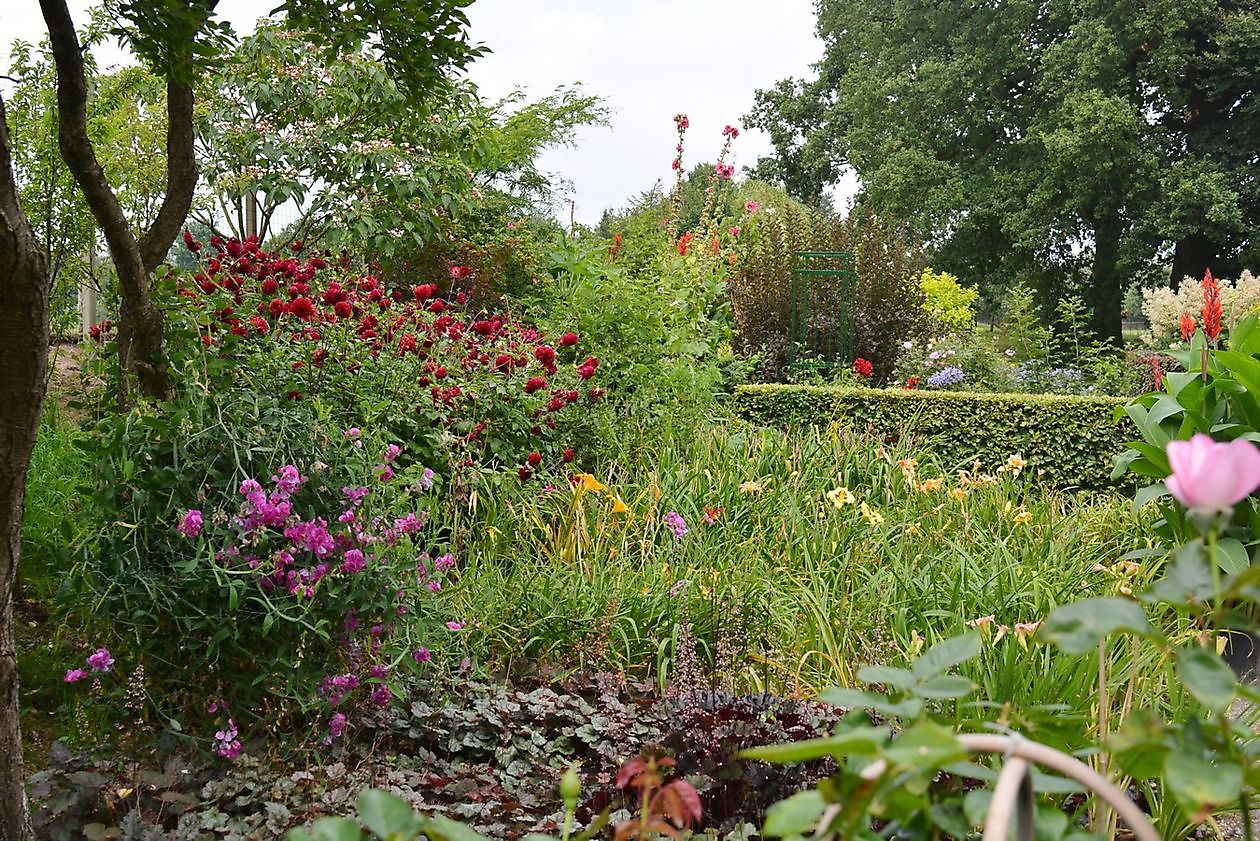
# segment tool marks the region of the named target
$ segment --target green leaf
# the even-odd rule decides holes
[[[1153,583],[1145,597],[1153,597],[1176,606],[1188,603],[1201,603],[1211,596],[1215,587],[1211,570],[1201,541],[1197,540],[1177,548],[1174,553],[1172,563],[1168,565],[1165,576]]]
[[[1243,768],[1234,761],[1222,757],[1206,758],[1198,750],[1175,750],[1168,753],[1164,760],[1164,782],[1178,803],[1195,823],[1200,822],[1218,808],[1238,800],[1243,784]]]
[[[1142,635],[1151,635],[1151,628],[1140,605],[1126,599],[1115,597],[1102,597],[1082,600],[1065,605],[1054,610],[1046,619],[1039,636],[1070,654],[1082,654],[1092,651],[1101,639],[1113,633],[1126,632]]]
[[[966,753],[953,732],[931,721],[920,721],[906,730],[884,750],[885,757],[892,763],[921,770],[934,770],[946,764],[966,758]]]
[[[970,679],[957,675],[940,675],[928,680],[914,690],[918,696],[931,699],[949,699],[963,697],[973,692],[977,687]]]
[[[1194,646],[1178,649],[1176,653],[1178,675],[1192,695],[1205,707],[1214,713],[1220,713],[1229,707],[1233,700],[1235,692],[1235,674],[1215,652],[1201,647]]]
[[[486,837],[476,832],[462,823],[440,815],[435,815],[426,820],[423,827],[424,833],[433,841],[491,841]]]
[[[287,841],[359,841],[364,837],[357,823],[349,819],[334,817],[327,817],[316,820],[308,830],[295,830],[286,835]],[[301,835],[294,835],[300,831]]]
[[[832,736],[789,743],[751,748],[738,753],[741,758],[759,760],[779,764],[801,763],[825,757],[839,758],[848,754],[873,755],[878,752],[886,737],[886,730],[869,726],[858,727]]]
[[[1219,567],[1228,574],[1237,575],[1249,568],[1251,564],[1248,552],[1243,543],[1234,537],[1226,537],[1219,540],[1217,546],[1218,550],[1217,559]]]
[[[404,838],[409,839],[422,829],[423,823],[406,802],[391,793],[369,788],[362,791],[358,799],[359,817],[366,827],[382,839]]]
[[[908,670],[880,665],[868,665],[860,668],[857,673],[857,678],[865,684],[881,684],[897,689],[909,689],[917,683],[915,676]]]
[[[942,673],[952,667],[975,657],[980,653],[980,635],[974,631],[963,635],[947,639],[933,646],[911,664],[912,673],[921,681]]]
[[[897,702],[877,693],[845,688],[830,688],[820,693],[819,699],[823,702],[850,709],[872,709],[891,717],[908,718],[916,716],[922,709],[922,699],[912,697]]]
[[[1170,495],[1170,492],[1162,482],[1143,487],[1135,493],[1133,504],[1133,510],[1138,511],[1153,501]]]
[[[827,805],[821,793],[816,790],[808,790],[796,794],[767,808],[762,834],[769,838],[782,838],[795,835],[803,835],[814,827]]]

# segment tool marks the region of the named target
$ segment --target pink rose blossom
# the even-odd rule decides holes
[[[1220,443],[1199,432],[1188,441],[1172,441],[1166,446],[1172,473],[1166,480],[1167,488],[1177,500],[1188,508],[1209,511],[1218,511],[1230,508],[1260,487],[1260,448],[1250,441],[1241,438],[1227,443]]]

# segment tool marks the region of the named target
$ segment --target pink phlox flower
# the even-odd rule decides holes
[[[195,509],[190,509],[184,515],[176,530],[182,535],[189,538],[197,537],[201,532],[203,525],[203,520],[202,511]]]
[[[111,654],[107,648],[102,647],[87,658],[87,664],[93,671],[102,672],[108,672],[115,661]]]
[[[276,486],[277,492],[282,494],[286,497],[293,494],[305,480],[300,474],[297,468],[292,465],[285,465],[280,468],[277,474],[271,477],[272,481]]]

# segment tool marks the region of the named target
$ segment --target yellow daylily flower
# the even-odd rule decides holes
[[[861,515],[870,525],[877,526],[882,525],[885,519],[879,510],[871,507],[864,501],[860,506],[860,511]]]
[[[919,484],[918,489],[921,493],[929,493],[939,491],[943,486],[943,480],[939,478],[932,478],[923,481]]]
[[[1005,464],[1005,468],[1017,474],[1027,466],[1028,462],[1023,458],[1021,454],[1012,454],[1007,460]]]
[[[1020,623],[1015,623],[1014,630],[1018,641],[1021,647],[1027,650],[1027,640],[1034,635],[1042,625],[1043,620],[1038,620],[1034,622]]]
[[[1013,523],[1019,525],[1028,523],[1034,518],[1031,512],[1027,511],[1023,505],[1021,505],[1013,516]]]
[[[630,509],[619,496],[613,495],[613,506],[611,510],[612,514],[630,513]]]
[[[762,483],[754,480],[749,480],[740,484],[738,489],[741,493],[752,494],[759,493],[764,490]]]
[[[580,473],[575,475],[578,481],[577,487],[581,490],[591,492],[600,492],[609,490],[607,486],[595,478],[592,474],[586,473]]]
[[[855,502],[855,496],[847,487],[839,486],[826,493],[826,498],[835,508],[839,509]]]
[[[948,491],[948,496],[955,501],[962,501],[967,495],[966,489],[962,487],[956,487],[958,488],[953,488]]]

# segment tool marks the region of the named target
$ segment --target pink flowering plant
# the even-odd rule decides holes
[[[222,495],[206,496],[205,507],[175,509],[165,527],[173,557],[162,578],[147,578],[157,597],[148,611],[136,611],[114,629],[123,632],[114,647],[130,668],[143,664],[148,696],[160,718],[201,720],[215,732],[212,749],[230,759],[246,744],[280,726],[308,727],[309,743],[332,743],[354,722],[356,708],[388,706],[403,680],[433,668],[434,653],[453,649],[442,601],[457,578],[455,557],[445,546],[435,518],[441,512],[442,478],[425,464],[407,458],[406,448],[381,435],[350,427],[331,439],[321,457],[337,463],[337,470],[320,461],[285,463],[238,481]],[[115,655],[103,647],[66,671],[67,684],[113,668]],[[119,616],[125,576],[99,596],[103,613]],[[162,555],[150,550],[150,565],[161,565]]]

